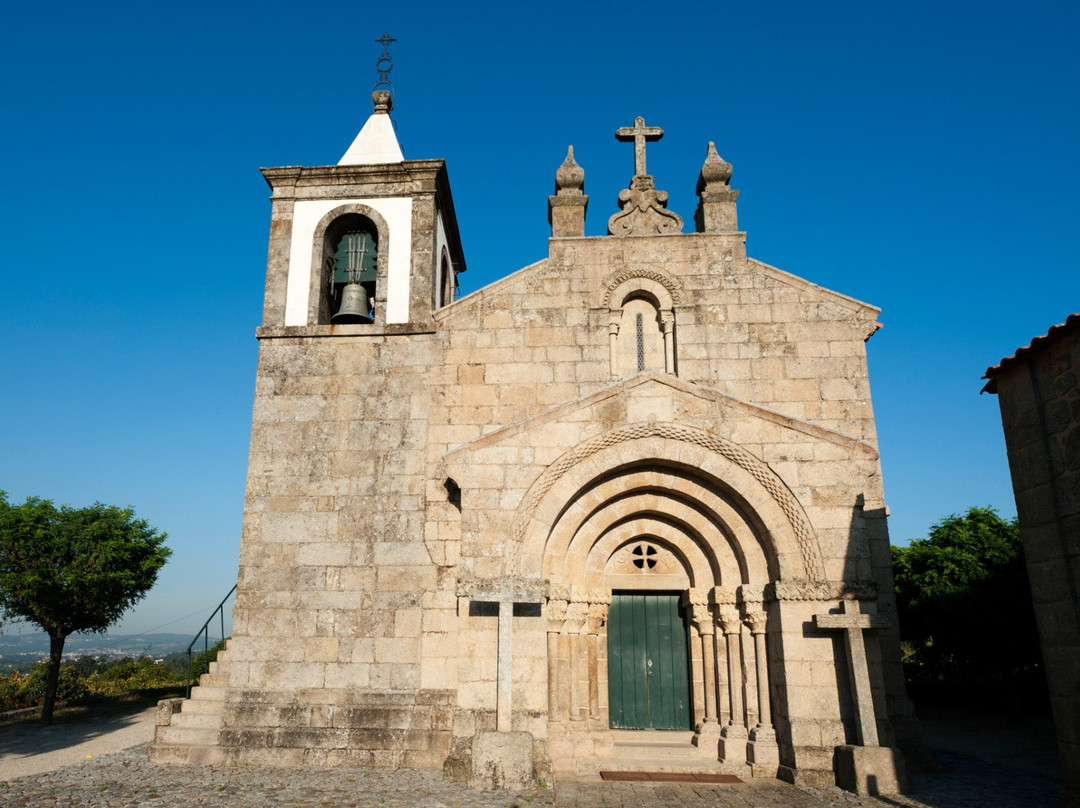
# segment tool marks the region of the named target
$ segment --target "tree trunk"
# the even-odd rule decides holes
[[[54,708],[57,694],[60,669],[64,644],[66,639],[66,635],[50,634],[50,655],[46,681],[46,691],[41,715],[42,723],[48,725],[52,723]]]

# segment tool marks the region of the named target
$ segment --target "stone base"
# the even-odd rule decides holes
[[[472,744],[471,770],[468,780],[468,788],[476,790],[502,790],[515,791],[524,790],[535,785],[535,765],[533,749],[533,736],[527,732],[488,732],[479,732],[474,738]]]
[[[727,763],[742,764],[746,762],[745,757],[747,739],[746,728],[739,726],[726,725],[722,728],[718,748],[719,759]]]
[[[904,793],[908,786],[903,754],[896,748],[884,747],[840,746],[835,748],[835,764],[838,786],[843,789],[861,795],[875,795]]]
[[[774,730],[772,728],[756,727],[750,733],[746,748],[747,763],[751,765],[754,777],[776,777],[779,765],[779,751]]]
[[[713,722],[700,725],[691,742],[698,748],[702,758],[714,761],[720,759],[719,744],[721,736],[721,729],[718,723]]]

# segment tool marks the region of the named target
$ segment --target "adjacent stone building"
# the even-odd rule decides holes
[[[1066,784],[1063,805],[1080,806],[1080,313],[1076,313],[986,371],[984,391],[998,395],[1019,521]]]
[[[547,257],[459,300],[457,278],[466,268],[446,167],[442,160],[403,160],[390,122],[388,93],[375,92],[375,111],[338,166],[264,169],[272,194],[271,231],[234,632],[227,651],[188,702],[166,709],[152,756],[160,760],[324,766],[437,767],[485,786],[572,772],[654,765],[832,784],[839,746],[887,748],[918,741],[900,671],[886,516],[865,352],[880,310],[747,257],[728,165],[710,143],[696,183],[700,201],[690,233],[645,169],[645,146],[663,133],[639,119],[616,136],[634,143],[634,174],[602,237],[585,237],[585,174],[570,151],[556,174]],[[880,791],[899,788],[893,772],[877,774]],[[612,143],[612,159],[630,159],[629,148]]]

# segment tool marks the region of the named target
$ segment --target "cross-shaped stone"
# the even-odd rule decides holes
[[[861,613],[859,602],[845,599],[841,603],[841,614],[820,614],[814,616],[814,625],[820,629],[844,631],[849,672],[852,683],[859,744],[863,746],[876,747],[879,743],[863,631],[867,629],[889,628],[890,622],[886,617]]]
[[[462,582],[459,586],[459,594],[469,597],[472,602],[493,602],[498,604],[497,698],[497,732],[508,732],[512,730],[511,712],[512,676],[513,608],[516,603],[541,605],[546,598],[546,583],[541,581],[525,581],[509,578],[503,581],[489,582]],[[537,607],[536,616],[540,614]]]
[[[616,130],[616,138],[621,141],[633,141],[635,145],[634,149],[635,155],[635,176],[643,176],[647,174],[646,167],[646,141],[657,141],[662,138],[664,131],[658,127],[645,127],[644,118],[637,116],[633,127],[622,127]]]

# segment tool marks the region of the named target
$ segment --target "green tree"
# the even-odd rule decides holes
[[[50,636],[50,653],[42,713],[43,723],[51,723],[57,690],[65,638],[76,632],[103,632],[149,591],[172,551],[163,545],[167,536],[135,516],[133,510],[97,503],[85,508],[55,507],[51,501],[34,497],[17,506],[8,503],[6,493],[0,490],[0,609],[5,617],[21,618],[38,625]]]
[[[927,538],[912,540],[907,547],[892,547],[892,559],[902,640],[910,647],[915,665],[926,678],[966,681],[979,680],[1013,681],[1025,671],[1029,673],[1040,666],[1038,639],[1019,530],[1016,520],[1005,520],[992,508],[972,507],[963,515],[950,515],[931,527]]]

